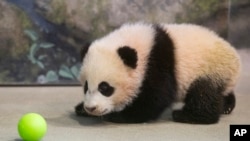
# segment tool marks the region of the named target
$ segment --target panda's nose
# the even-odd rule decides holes
[[[97,109],[96,108],[95,106],[93,107],[85,107],[86,110],[90,112],[92,112]]]

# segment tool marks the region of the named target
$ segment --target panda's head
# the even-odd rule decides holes
[[[125,106],[129,104],[135,96],[136,92],[138,88],[135,86],[134,79],[136,79],[135,72],[137,65],[137,54],[136,50],[129,46],[121,46],[117,48],[108,48],[103,46],[103,43],[98,42],[94,42],[89,48],[85,48],[85,51],[82,52],[83,60],[83,65],[80,74],[80,79],[83,86],[84,92],[84,107],[86,111],[90,114],[98,116],[104,115],[111,112],[116,111],[122,110]]]
[[[80,80],[82,84],[84,91],[84,108],[89,114],[99,116],[114,112],[120,111],[124,109],[127,105],[131,104],[133,100],[137,97],[144,78],[145,71],[147,62],[147,58],[152,46],[153,42],[154,34],[154,30],[146,24],[140,23],[139,24],[129,25],[123,25],[122,27],[99,39],[94,41],[89,47],[83,48],[82,52],[82,59],[83,63],[80,73]]]
[[[154,34],[154,30],[148,24],[138,23],[140,24],[127,25],[123,25],[122,27],[99,39],[94,41],[89,47],[83,48],[82,52],[83,64],[80,73],[80,80],[82,84],[84,91],[84,107],[87,112],[92,115],[101,116],[109,113],[123,110],[127,105],[131,104],[133,100],[137,97],[144,78],[145,71],[147,62],[147,58],[153,44]]]

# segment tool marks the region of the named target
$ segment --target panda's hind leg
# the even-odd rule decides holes
[[[235,97],[234,92],[229,93],[227,96],[224,96],[223,101],[224,105],[223,106],[223,113],[221,114],[230,114],[233,110],[235,106],[236,101]]]
[[[223,97],[222,93],[223,89],[223,83],[219,82],[215,82],[211,81],[211,78],[207,77],[200,77],[192,83],[188,91],[184,102],[185,103],[184,107],[180,110],[177,110],[173,111],[172,116],[173,116],[173,120],[177,122],[191,123],[198,124],[210,124],[218,122],[221,113],[223,109]]]

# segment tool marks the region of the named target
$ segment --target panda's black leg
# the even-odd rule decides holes
[[[92,117],[92,116],[88,114],[85,110],[83,105],[85,104],[82,102],[78,104],[75,106],[75,112],[77,116],[91,117]]]
[[[104,116],[103,119],[106,121],[116,123],[137,123],[132,119],[128,118],[120,113],[119,112],[117,113],[112,113]]]
[[[226,97],[225,95],[223,99],[224,99],[223,103],[224,101],[223,114],[230,114],[234,108],[235,106],[236,101],[235,97],[234,92],[229,93]]]
[[[172,116],[173,116],[173,120],[177,122],[191,123],[200,124],[210,124],[218,122],[223,106],[223,97],[221,92],[223,91],[223,84],[220,85],[222,86],[218,86],[219,82],[215,84],[207,77],[202,77],[193,82],[191,86],[187,92],[187,95],[184,102],[185,102],[183,109],[179,110],[173,111]]]

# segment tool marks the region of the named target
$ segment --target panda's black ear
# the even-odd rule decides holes
[[[87,44],[83,45],[80,51],[80,57],[82,58],[80,58],[83,63],[83,61],[84,59],[86,54],[88,51],[89,47],[91,43],[85,43]]]
[[[122,60],[124,64],[131,68],[135,69],[137,65],[137,59],[138,61],[137,54],[136,50],[128,46],[124,46],[122,47],[121,47],[117,50],[118,54]]]

